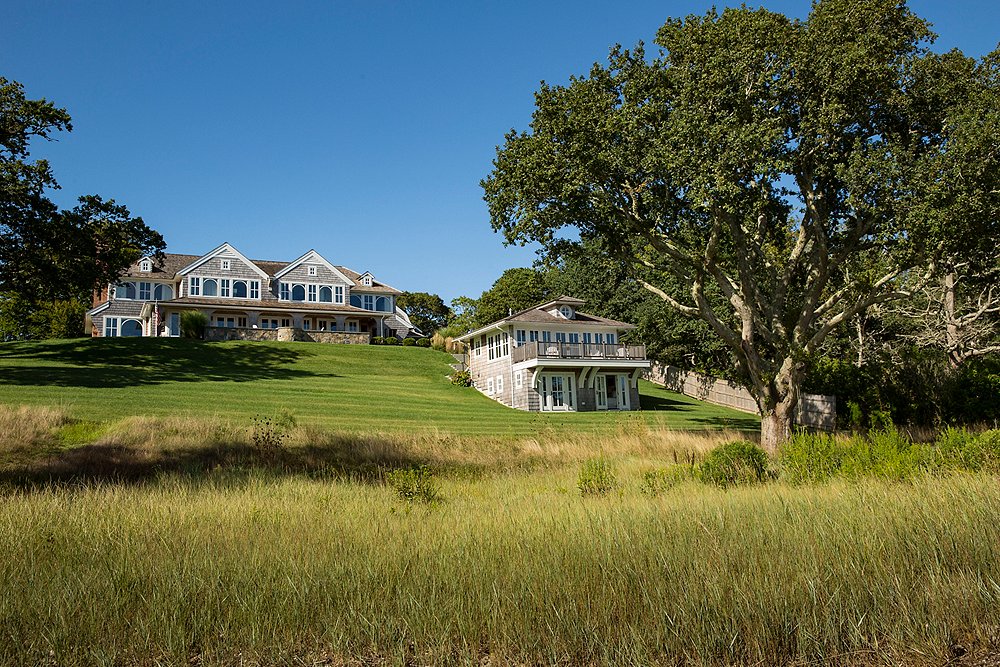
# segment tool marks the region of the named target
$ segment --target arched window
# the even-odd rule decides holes
[[[116,286],[115,294],[115,298],[122,299],[129,299],[131,300],[136,298],[136,291],[135,284],[129,282],[127,283],[123,283]]]
[[[319,301],[326,303],[332,303],[333,299],[333,292],[330,286],[321,286],[319,292]]]
[[[232,296],[235,298],[247,298],[248,293],[248,289],[246,281],[234,281],[232,288]]]
[[[376,300],[375,310],[383,312],[389,312],[390,308],[390,300],[386,297],[378,297]]]
[[[142,337],[142,325],[138,320],[132,319],[128,319],[121,322],[120,331],[120,335],[124,337]]]
[[[154,287],[153,294],[153,299],[159,301],[172,299],[173,295],[172,288],[168,285],[159,284]]]
[[[296,284],[292,286],[291,295],[291,301],[305,301],[305,287],[300,284]]]
[[[202,296],[218,296],[218,284],[217,280],[209,278],[210,279],[204,279],[202,283]]]
[[[362,300],[360,296],[352,294],[350,297],[350,305],[358,308],[362,308]]]

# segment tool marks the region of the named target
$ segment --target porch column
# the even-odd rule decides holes
[[[247,326],[252,329],[255,326],[259,326],[260,312],[258,311],[246,311],[247,319]]]
[[[346,331],[346,316],[342,315],[336,315],[335,318],[335,326],[337,331]]]

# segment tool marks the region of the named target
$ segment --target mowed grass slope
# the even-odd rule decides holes
[[[756,429],[760,421],[749,415],[696,401],[642,381],[640,388],[644,410],[640,413],[531,414],[506,408],[471,389],[453,386],[446,377],[452,356],[428,349],[395,347],[243,342],[208,343],[178,339],[117,338],[0,343],[0,403],[10,405],[39,405],[59,407],[76,419],[103,421],[132,416],[187,416],[249,421],[252,417],[290,411],[300,424],[351,432],[438,433],[460,435],[519,436],[550,432],[617,432],[636,423],[664,429]]]

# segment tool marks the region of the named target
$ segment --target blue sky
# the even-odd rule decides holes
[[[78,195],[93,193],[119,200],[166,237],[169,252],[202,253],[227,240],[254,259],[291,259],[314,247],[333,262],[364,270],[401,289],[436,292],[447,300],[462,294],[478,297],[506,267],[529,265],[535,256],[531,248],[507,248],[491,229],[479,185],[507,129],[527,127],[539,81],[559,83],[604,59],[611,44],[650,41],[666,17],[705,12],[710,1],[612,2],[422,2],[369,0],[325,2],[195,2],[6,0],[1,8],[0,75],[23,83],[30,97],[45,97],[68,109],[76,127],[56,143],[33,145],[33,156],[49,158],[63,188],[54,198],[69,207]],[[955,47],[978,57],[992,50],[1000,38],[1000,4],[992,0],[916,0],[910,7],[934,24],[940,50]],[[808,1],[774,0],[763,5],[796,17],[808,13]]]

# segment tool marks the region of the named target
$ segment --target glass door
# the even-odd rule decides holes
[[[597,374],[595,380],[596,406],[598,410],[607,410],[608,406],[606,376],[602,374]]]

